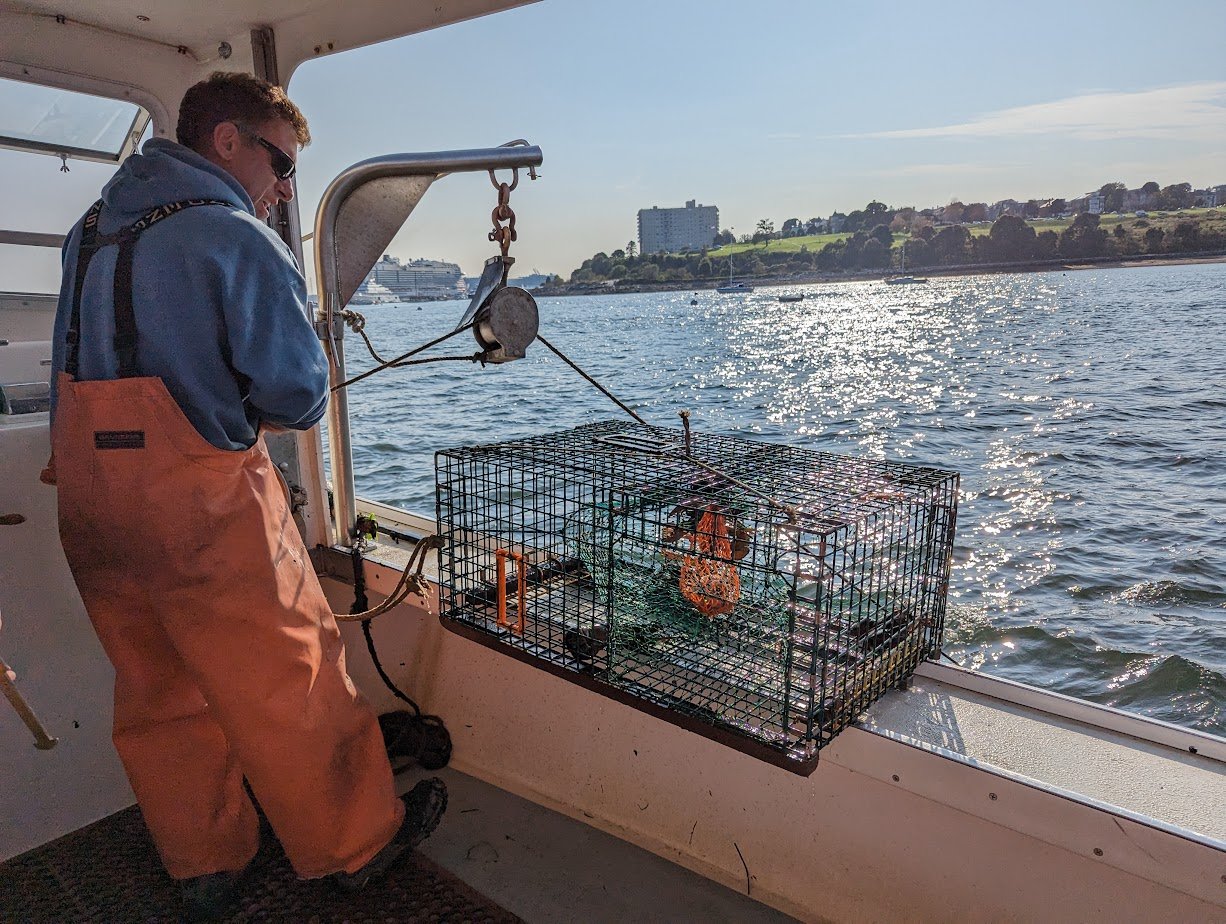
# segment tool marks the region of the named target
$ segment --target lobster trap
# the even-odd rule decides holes
[[[617,422],[602,422],[540,437],[441,451],[436,460],[442,622],[451,629],[651,713],[799,773],[812,773],[820,749],[884,692],[908,679],[920,661],[940,652],[958,497],[958,474],[913,465],[852,458],[741,439]]]

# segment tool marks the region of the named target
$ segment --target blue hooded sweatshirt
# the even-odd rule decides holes
[[[103,190],[99,232],[107,235],[133,223],[156,206],[187,199],[217,199],[233,204],[190,207],[153,225],[141,235],[134,250],[133,303],[137,330],[136,363],[139,375],[159,377],[201,437],[222,450],[247,450],[255,441],[260,421],[294,429],[308,429],[324,415],[327,398],[327,362],[308,315],[305,281],[288,246],[254,214],[253,201],[230,174],[184,146],[164,139],[151,139],[140,154],[128,158]],[[113,346],[114,327],[113,282],[118,246],[107,246],[96,252],[87,274],[82,297],[78,379],[83,381],[115,379],[118,365]],[[55,377],[63,368],[82,223],[78,221],[65,242],[62,285],[55,322],[53,352],[52,415],[55,411]]]

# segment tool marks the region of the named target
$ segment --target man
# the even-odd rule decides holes
[[[181,105],[176,143],[156,138],[123,164],[65,243],[62,287],[55,326],[52,444],[62,543],[89,615],[116,672],[114,742],[169,875],[181,881],[188,917],[204,918],[224,910],[258,847],[257,815],[243,783],[245,777],[299,876],[333,876],[342,888],[359,888],[432,832],[446,807],[446,789],[438,779],[422,782],[398,801],[376,718],[347,675],[340,636],[291,515],[286,492],[263,444],[261,427],[306,429],[317,423],[327,406],[327,366],[307,313],[305,282],[287,246],[263,222],[273,205],[291,199],[297,151],[311,140],[306,121],[282,90],[248,75],[219,73],[189,89]]]

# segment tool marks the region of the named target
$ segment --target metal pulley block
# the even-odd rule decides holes
[[[487,260],[473,297],[456,330],[471,322],[476,339],[485,352],[483,362],[502,363],[525,357],[528,346],[536,339],[539,326],[538,308],[534,299],[525,289],[506,285],[507,276],[514,261],[512,257],[500,255]]]
[[[473,330],[477,341],[486,352],[484,361],[492,363],[502,363],[525,357],[527,348],[536,338],[539,327],[539,317],[537,305],[532,295],[522,287],[504,286],[493,292],[477,310]]]
[[[487,260],[470,302],[456,327],[457,331],[475,319],[479,311],[496,291],[506,286],[510,268],[515,263],[514,258],[503,256],[496,256]]]

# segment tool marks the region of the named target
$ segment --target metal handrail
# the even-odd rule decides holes
[[[346,380],[343,345],[343,328],[338,322],[343,305],[340,289],[340,256],[335,231],[344,205],[358,190],[372,181],[397,177],[431,177],[435,180],[451,173],[489,171],[540,166],[543,158],[540,148],[535,146],[505,146],[496,148],[386,155],[357,163],[342,171],[327,188],[317,210],[314,233],[314,247],[322,338],[329,365],[329,385],[335,387]],[[327,414],[333,505],[332,539],[334,544],[350,546],[355,542],[356,498],[354,485],[347,396],[344,388],[332,392]]]
[[[62,234],[0,230],[0,245],[37,246],[41,247],[62,248],[67,236]]]

